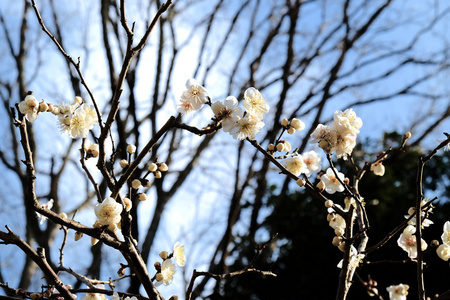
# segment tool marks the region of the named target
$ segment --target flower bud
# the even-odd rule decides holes
[[[60,113],[60,107],[58,106],[53,106],[53,108],[51,112],[55,115],[59,115]]]
[[[83,235],[83,233],[81,232],[75,232],[75,238],[74,236],[75,241],[76,241],[80,240]]]
[[[343,252],[345,251],[345,247],[346,245],[345,241],[342,241],[342,242],[338,247],[339,250]]]
[[[342,240],[339,236],[335,236],[332,241],[332,243],[333,245],[338,247],[340,244],[341,246]]]
[[[325,188],[325,183],[323,181],[319,181],[319,182],[316,186],[316,188],[320,191],[318,192],[323,192]]]
[[[156,171],[154,174],[155,178],[161,178],[162,175],[160,171]]]
[[[296,130],[292,127],[291,127],[287,130],[288,134],[292,134],[291,135],[295,133]]]
[[[129,166],[129,164],[127,160],[126,159],[122,159],[120,162],[120,166],[123,168],[125,168]]]
[[[64,120],[64,125],[65,125],[69,126],[71,122],[71,120],[72,118],[68,116],[66,116]]]
[[[408,139],[411,138],[412,135],[411,132],[406,132],[404,135],[404,139]]]
[[[121,267],[117,272],[117,273],[119,277],[123,277],[125,274],[125,268]]]
[[[142,186],[147,188],[151,187],[151,184],[149,180],[147,179],[141,179],[141,182]]]
[[[135,189],[139,189],[139,188],[141,185],[141,183],[139,179],[134,179],[131,184],[132,184],[132,188]]]
[[[129,144],[126,149],[126,151],[130,154],[132,154],[136,152],[136,146],[131,144]]]
[[[76,96],[74,99],[74,103],[75,103],[79,105],[80,105],[84,102],[82,98],[80,96]]]
[[[163,260],[164,258],[164,260],[168,258],[168,252],[166,251],[161,251],[159,255]]]
[[[277,151],[281,152],[284,151],[284,143],[278,143],[276,146]]]
[[[138,195],[138,199],[141,201],[143,201],[147,200],[147,195],[144,193],[139,193]]]
[[[161,263],[160,262],[156,262],[155,261],[154,266],[157,271],[160,271],[161,269]]]
[[[48,106],[47,111],[48,112],[53,112],[54,108],[54,106],[52,104],[48,103],[47,106]]]
[[[132,203],[130,199],[129,198],[125,198],[124,197],[123,202],[125,206],[125,209],[127,212],[131,210],[132,206]]]
[[[274,144],[271,143],[269,144],[267,149],[269,150],[267,151],[274,151],[275,149],[275,148]]]
[[[91,245],[94,246],[98,243],[99,240],[93,237],[91,237]]]
[[[430,243],[430,247],[435,248],[437,248],[440,244],[438,240],[432,240]]]
[[[62,212],[58,215],[62,218],[67,218],[68,217],[66,213]]]
[[[39,104],[39,111],[42,112],[46,112],[48,110],[49,106],[47,103],[43,102],[42,102],[40,103]]]
[[[408,214],[411,215],[415,213],[415,207],[410,207],[408,210]]]
[[[333,221],[334,216],[334,215],[335,214],[331,213],[327,215],[327,220],[329,223],[332,219]]]
[[[157,169],[158,168],[156,164],[155,163],[151,163],[148,167],[148,171],[153,172],[155,172]]]
[[[290,126],[294,128],[297,131],[301,131],[305,129],[305,125],[303,121],[299,120],[300,119],[293,118],[290,123]]]
[[[345,177],[343,181],[346,185],[349,185],[350,181],[348,177]]]
[[[161,172],[165,172],[168,171],[168,165],[167,167],[166,163],[163,162],[159,164],[159,169]]]
[[[281,126],[285,127],[288,126],[289,122],[288,119],[284,118],[283,120],[282,118],[281,125]]]
[[[291,145],[288,141],[284,141],[284,151],[289,152],[291,151]]]
[[[298,186],[302,187],[304,186],[306,182],[304,178],[301,178],[296,181],[296,182]]]
[[[155,278],[157,281],[161,281],[165,278],[164,277],[161,273],[157,273],[155,276]]]
[[[324,202],[326,208],[331,208],[333,205],[334,204],[332,200],[326,200],[325,203]]]
[[[342,227],[337,227],[336,226],[335,231],[336,236],[340,237],[344,235],[345,231]]]

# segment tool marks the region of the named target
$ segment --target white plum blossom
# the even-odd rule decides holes
[[[42,208],[46,209],[51,210],[52,206],[53,208],[54,201],[55,200],[51,199],[45,204],[41,205]],[[47,217],[39,213],[36,213],[40,221],[40,225],[42,225],[47,219]]]
[[[235,117],[235,125],[230,132],[233,137],[238,140],[244,140],[248,138],[250,140],[254,140],[257,133],[258,134],[261,128],[264,127],[264,122],[258,119],[252,117],[248,115],[243,118],[243,111],[238,111]]]
[[[239,109],[237,106],[238,105],[238,101],[234,96],[230,96],[225,99],[223,103],[219,101],[212,103],[211,108],[214,113],[216,118],[222,121],[222,128],[224,132],[230,132],[233,128],[235,126],[235,122],[234,117]]]
[[[183,267],[184,267],[186,261],[186,257],[184,251],[184,244],[179,244],[181,243],[177,241],[174,246],[173,255],[173,257],[178,266]]]
[[[161,268],[162,280],[155,283],[155,286],[158,286],[162,284],[164,285],[168,285],[172,283],[174,274],[175,273],[177,268],[175,264],[173,263],[171,259],[165,259],[163,263],[161,264]]]
[[[88,158],[93,157],[98,157],[99,153],[99,145],[91,142],[88,140],[86,140],[84,145],[84,149],[86,153],[86,157]]]
[[[19,103],[18,107],[20,112],[25,115],[26,119],[30,122],[32,122],[36,120],[38,112],[39,112],[39,103],[36,98],[32,95],[27,95],[24,100]]]
[[[86,293],[86,295],[80,299],[83,300],[105,300],[107,299],[105,295],[106,294],[98,293]],[[100,289],[105,289],[105,286],[102,284],[97,284],[93,287]],[[119,295],[117,293],[117,295],[119,298],[120,299]],[[114,298],[114,294],[113,296],[112,300]]]
[[[296,155],[286,159],[285,162],[286,169],[295,175],[298,176],[306,171],[306,166],[304,162],[303,157],[300,155]]]
[[[443,243],[449,246],[450,246],[450,222],[448,221],[446,221],[443,228],[443,233],[441,237]]]
[[[82,104],[79,108],[75,110],[73,115],[70,121],[69,129],[67,132],[70,137],[75,138],[86,138],[90,130],[92,129],[94,125],[98,124],[97,116],[95,112],[92,107],[86,104]]]
[[[407,284],[401,284],[397,285],[392,285],[386,288],[389,293],[389,296],[390,300],[406,300],[406,296],[408,295],[408,291],[409,287]]]
[[[338,176],[339,177],[336,177],[332,169],[328,168],[325,174],[321,176],[321,181],[324,182],[325,186],[325,191],[330,194],[334,194],[336,192],[343,192],[344,190],[344,186],[339,182],[338,178],[343,182],[345,178],[344,174],[337,171],[336,172]]]
[[[102,225],[108,225],[109,230],[114,230],[117,224],[122,220],[120,215],[123,209],[122,205],[116,202],[115,198],[109,197],[102,202],[96,205],[94,209],[99,223]]]
[[[354,112],[352,108],[348,109],[347,108],[344,112],[340,111],[336,111],[334,114],[333,119],[334,117],[334,123],[337,130],[338,131],[345,134],[346,133],[350,133],[355,135],[359,133],[361,128],[363,124],[361,118],[357,117],[356,113]]]
[[[416,232],[416,228],[412,225],[408,225],[400,236],[397,242],[399,246],[400,247],[405,251],[407,252],[409,257],[412,258],[416,258],[417,256],[417,246],[415,232]],[[422,251],[426,250],[427,246],[427,244],[422,238],[421,243],[421,249]]]
[[[245,91],[244,96],[243,105],[247,113],[251,115],[255,118],[260,120],[263,119],[263,114],[268,112],[269,110],[269,106],[267,102],[267,101],[257,89],[253,87],[250,87]]]
[[[314,131],[311,135],[313,139],[309,142],[314,143],[319,143],[319,147],[321,147],[325,152],[326,153],[330,154],[334,151],[337,141],[337,132],[330,127],[322,124],[318,124],[318,125]]]
[[[316,152],[312,150],[312,151],[307,152],[302,154],[304,165],[305,163],[305,168],[304,172],[307,177],[308,175],[308,177],[312,175],[312,173],[318,173],[321,169],[321,159],[320,155]]]
[[[187,113],[192,111],[196,111],[200,110],[209,99],[206,89],[202,86],[197,84],[196,80],[191,78],[186,81],[186,88],[183,92],[180,98],[180,101],[178,105],[178,112],[183,113]]]
[[[375,175],[379,176],[383,176],[385,173],[385,168],[381,161],[377,163],[373,164],[372,164],[370,168],[370,169]]]
[[[428,214],[424,211],[421,211],[421,216],[422,220],[421,224],[421,228],[427,227],[433,224],[434,224],[433,221],[430,220],[425,218],[426,214]],[[403,216],[407,219],[410,218],[411,215],[415,213],[415,207],[410,207],[408,211],[408,215]],[[414,217],[409,220],[408,223],[410,225],[416,226],[416,221],[417,219],[415,215]],[[426,199],[421,201],[421,207],[422,207],[428,203],[428,200]],[[428,211],[429,214],[432,210],[432,207],[430,206],[427,211]]]

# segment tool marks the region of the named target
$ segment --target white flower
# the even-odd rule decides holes
[[[42,208],[50,210],[53,207],[54,201],[53,199],[50,199],[47,203],[43,205],[41,203],[41,206]],[[37,213],[36,213],[38,217],[40,220],[40,225],[42,225],[47,219],[47,217],[41,214]]]
[[[174,264],[173,263],[171,259],[167,259],[162,263],[161,268],[162,280],[155,283],[155,286],[158,286],[162,284],[167,285],[171,284],[173,280],[173,276],[176,271],[176,265]]]
[[[409,257],[412,258],[416,258],[417,256],[417,246],[415,233],[416,229],[413,225],[408,225],[400,236],[397,242],[399,246],[400,247],[405,251],[407,252]],[[427,244],[422,238],[421,243],[421,249],[422,251],[426,250],[427,246]]]
[[[298,176],[302,173],[305,173],[306,169],[306,166],[301,155],[295,155],[295,156],[288,158],[285,161],[286,169],[295,175]]]
[[[110,229],[115,229],[115,225],[121,221],[121,217],[120,215],[123,209],[122,205],[116,202],[114,198],[108,197],[101,204],[97,204],[94,209],[99,222],[102,225],[108,225]]]
[[[86,138],[89,132],[93,127],[94,125],[98,124],[98,120],[94,110],[93,111],[92,107],[86,104],[82,104],[78,109],[76,109],[70,121],[70,127],[68,133],[70,137],[75,138]]]
[[[184,244],[182,245],[177,241],[174,246],[173,255],[174,258],[178,266],[183,267],[184,267],[186,261],[186,257],[184,251]]]
[[[111,300],[121,300],[121,298],[117,292],[115,291],[114,290],[113,297],[112,295]]]
[[[250,116],[243,117],[243,112],[239,110],[235,116],[235,125],[230,132],[230,133],[234,138],[239,140],[243,140],[247,138],[254,141],[256,135],[264,125],[264,122],[258,119],[253,118]]]
[[[85,296],[80,299],[82,300],[106,300],[106,296],[104,294],[98,293],[86,293],[86,295]],[[95,287],[99,289],[105,289],[104,285],[102,284],[97,284],[93,287]],[[112,300],[114,298],[114,294],[113,296]],[[117,295],[118,297],[118,294]],[[119,298],[120,300],[120,297]]]
[[[447,262],[450,257],[450,246],[449,246],[446,244],[441,244],[436,250],[437,255],[443,260]]]
[[[99,145],[91,142],[88,140],[86,140],[84,145],[84,149],[86,153],[86,157],[88,158],[93,157],[98,157],[99,153]]]
[[[243,105],[247,113],[250,114],[256,118],[261,120],[263,118],[263,114],[268,112],[269,110],[269,106],[266,99],[264,99],[262,95],[256,88],[252,87],[250,87],[245,91],[244,96]]]
[[[397,285],[392,285],[387,288],[387,290],[389,293],[390,300],[406,300],[406,296],[408,295],[408,291],[409,287],[407,284],[401,284]]]
[[[320,171],[321,169],[321,158],[319,154],[317,152],[313,151],[308,151],[310,152],[303,153],[302,158],[303,156],[303,161],[305,165],[305,172],[304,170],[305,175],[309,177],[312,173],[316,173]]]
[[[222,128],[224,132],[230,132],[235,125],[234,117],[239,109],[237,106],[238,102],[236,98],[232,96],[230,96],[225,99],[224,104],[219,101],[214,102],[211,106],[216,118],[222,120]]]
[[[434,224],[433,221],[430,220],[425,218],[426,214],[426,212],[425,211],[421,211],[421,219],[422,217],[421,227],[422,229],[431,225]],[[415,207],[410,207],[408,211],[408,215],[403,216],[407,219],[410,218],[411,215],[415,213]],[[416,226],[416,221],[417,219],[415,215],[414,217],[409,220],[408,224],[411,225]],[[421,201],[421,207],[422,207],[428,203],[428,199],[427,201],[426,199]],[[432,210],[432,206],[428,207],[428,212],[431,212]]]
[[[381,161],[377,163],[371,165],[370,169],[375,175],[379,176],[383,176],[385,172],[385,168]]]
[[[319,143],[319,147],[321,147],[325,152],[329,154],[333,152],[336,146],[337,140],[337,133],[332,127],[326,126],[322,124],[318,124],[318,125],[314,131],[311,135],[312,138],[311,143]]]
[[[198,110],[202,108],[204,104],[208,102],[209,98],[206,90],[203,86],[198,85],[195,79],[188,79],[186,83],[186,90],[184,90],[180,98],[180,104],[178,104],[178,111],[182,113],[186,113],[194,110]]]
[[[340,111],[336,111],[334,114],[333,119],[334,117],[334,123],[338,131],[344,134],[350,133],[354,135],[358,134],[359,133],[359,129],[361,128],[363,124],[361,118],[357,117],[355,112],[350,108],[351,109],[346,109],[344,112]]]
[[[36,120],[38,112],[39,112],[39,104],[37,100],[34,96],[30,95],[27,95],[24,100],[20,102],[18,106],[21,113],[25,115],[26,119],[30,122],[32,122]]]
[[[345,177],[343,173],[337,172],[338,178],[335,175],[332,169],[328,168],[325,174],[321,177],[321,181],[323,181],[325,185],[325,191],[330,194],[334,194],[336,192],[343,192],[344,190],[344,186],[339,182],[338,177],[342,181],[344,181]]]
[[[449,246],[450,246],[450,222],[448,221],[446,221],[443,228],[443,233],[441,237],[443,243]]]

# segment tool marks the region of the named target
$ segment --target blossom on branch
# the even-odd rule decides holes
[[[42,207],[42,208],[50,210],[53,207],[54,201],[55,200],[51,199],[45,204],[40,206]],[[40,221],[40,225],[42,225],[47,219],[47,217],[39,213],[36,213]]]
[[[416,232],[416,228],[412,225],[408,225],[400,236],[397,242],[399,246],[400,247],[405,251],[407,252],[409,257],[412,258],[416,258],[417,256],[417,246],[415,232]],[[427,246],[427,244],[422,238],[421,241],[421,249],[422,251],[426,250]]]
[[[295,175],[298,176],[302,173],[305,173],[307,169],[302,156],[300,155],[295,155],[285,160],[286,169]]]
[[[398,285],[392,285],[387,288],[388,293],[389,291],[389,296],[390,300],[406,300],[406,296],[408,295],[408,291],[409,287],[407,284],[400,284]]]
[[[18,107],[20,112],[25,115],[26,119],[30,122],[31,122],[35,121],[39,112],[39,104],[36,98],[32,95],[27,95],[24,100],[19,103]]]
[[[234,117],[237,111],[239,111],[238,105],[238,101],[234,96],[230,96],[225,99],[223,103],[219,101],[212,103],[211,108],[214,113],[216,118],[222,121],[222,128],[224,132],[230,132],[235,125]]]
[[[338,176],[336,177],[332,169],[328,168],[325,174],[321,176],[321,181],[324,182],[325,186],[325,191],[330,194],[334,194],[336,192],[342,192],[344,191],[344,187],[340,182],[341,181],[343,182],[345,178],[344,174],[337,171],[336,172]],[[338,178],[341,180],[339,182]]]
[[[159,273],[163,276],[160,278],[157,277],[157,279],[161,279],[162,280],[158,280],[155,284],[155,286],[158,286],[162,284],[164,285],[168,285],[172,283],[174,274],[175,273],[177,268],[175,264],[173,263],[171,259],[165,259],[163,263],[161,265],[161,273]]]
[[[183,267],[184,267],[186,261],[186,257],[184,251],[184,244],[179,244],[181,243],[177,241],[174,246],[173,254],[173,258],[174,258],[178,266]]]
[[[246,139],[253,140],[255,139],[256,134],[258,134],[261,128],[264,127],[264,123],[260,120],[247,115],[244,117],[242,111],[238,111],[235,116],[235,126],[231,129],[230,133],[235,139],[242,140]]]
[[[304,165],[305,163],[305,168],[304,172],[307,177],[311,176],[313,172],[314,173],[318,173],[321,169],[321,159],[320,155],[316,152],[312,150],[312,151],[307,152],[302,154]]]
[[[370,168],[370,169],[375,175],[379,176],[383,176],[385,172],[385,168],[381,161],[377,163],[373,164],[372,164]]]
[[[114,230],[117,228],[117,224],[122,220],[120,215],[123,209],[122,205],[116,202],[116,200],[111,197],[107,197],[103,202],[96,205],[94,209],[99,223],[102,225],[108,225],[109,230]]]
[[[267,102],[267,101],[257,89],[253,87],[250,87],[245,91],[244,96],[243,105],[247,113],[251,115],[255,118],[260,120],[263,119],[263,114],[268,112],[269,110],[269,106]]]
[[[180,98],[180,101],[178,105],[178,112],[183,113],[188,113],[192,111],[196,111],[200,110],[209,99],[206,89],[202,86],[198,85],[196,80],[191,78],[186,81],[186,88],[183,92]]]

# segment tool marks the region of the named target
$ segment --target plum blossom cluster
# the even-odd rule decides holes
[[[356,137],[362,126],[362,121],[351,108],[344,111],[336,111],[333,117],[334,121],[329,125],[319,124],[311,135],[312,138],[311,143],[318,143],[319,147],[323,149],[328,154],[336,153],[338,158],[344,157],[344,159],[351,154],[356,144]]]
[[[39,103],[37,99],[31,94],[30,94],[25,97],[25,99],[18,104],[19,111],[23,114],[29,122],[35,121],[40,113],[46,112],[50,112],[57,116],[60,130],[73,138],[86,138],[90,130],[93,130],[94,125],[98,125],[98,118],[92,106],[85,103],[81,97],[75,97],[73,103],[66,103],[59,105],[53,105],[43,101]]]
[[[154,286],[167,285],[172,283],[174,275],[177,269],[177,265],[180,267],[185,267],[186,259],[184,251],[184,245],[179,242],[176,242],[173,248],[173,250],[170,254],[166,251],[161,251],[160,256],[163,261],[162,263],[156,262],[154,266],[156,270],[156,273],[152,280],[152,281],[156,281]],[[171,260],[174,259],[175,263]]]
[[[253,140],[264,125],[263,119],[264,115],[270,110],[267,101],[257,89],[253,87],[248,88],[244,93],[244,98],[242,101],[243,109],[238,108],[238,100],[233,96],[227,97],[223,102],[217,101],[212,104],[205,88],[198,84],[195,79],[188,79],[186,83],[186,89],[182,92],[177,109],[179,113],[188,113],[200,110],[205,104],[209,104],[214,114],[214,120],[217,125],[221,124],[224,131],[230,133],[235,139],[242,140],[248,139]]]
[[[416,228],[416,224],[415,207],[408,208],[408,215],[405,215],[405,218],[410,219],[408,222],[408,226],[406,226],[399,238],[397,242],[399,246],[406,252],[407,252],[409,257],[413,259],[417,257],[417,248],[418,250],[416,235],[415,236]],[[433,223],[432,221],[426,218],[432,210],[432,206],[427,199],[421,201],[421,207],[425,209],[421,209],[421,216],[422,220],[421,224],[421,228],[427,227]],[[426,250],[428,246],[425,240],[421,239],[421,244],[420,246],[422,251]]]

